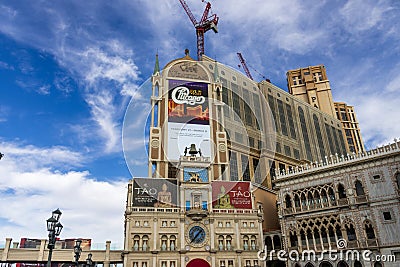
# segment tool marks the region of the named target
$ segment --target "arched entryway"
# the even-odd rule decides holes
[[[209,263],[206,261],[202,259],[194,259],[190,261],[186,266],[187,267],[211,267]]]

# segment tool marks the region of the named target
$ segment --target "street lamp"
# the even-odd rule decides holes
[[[81,255],[82,250],[81,245],[82,241],[81,239],[77,239],[74,248],[74,254],[76,255],[74,255],[76,266],[80,265],[79,264],[79,259]]]
[[[59,209],[52,211],[52,217],[46,220],[47,224],[47,230],[49,233],[48,238],[49,236],[49,242],[47,248],[48,246],[49,251],[48,258],[47,267],[51,267],[51,264],[52,252],[55,246],[56,238],[58,236],[59,236],[63,227],[59,220],[62,213]]]
[[[87,258],[86,261],[86,267],[93,267],[92,254],[93,253],[89,253]]]

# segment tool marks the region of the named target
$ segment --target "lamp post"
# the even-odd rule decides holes
[[[81,255],[82,250],[81,245],[82,241],[83,240],[79,239],[77,240],[76,240],[74,248],[74,255],[76,266],[80,265],[79,264],[79,259]]]
[[[93,267],[92,254],[93,253],[89,253],[87,258],[86,261],[86,267]]]
[[[49,233],[48,237],[49,237],[48,247],[49,251],[48,258],[47,267],[51,267],[51,264],[52,252],[55,246],[56,238],[58,236],[59,236],[63,227],[59,220],[62,213],[59,209],[57,209],[52,212],[52,216],[46,221],[47,223],[47,230]]]

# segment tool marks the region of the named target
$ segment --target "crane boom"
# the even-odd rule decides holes
[[[248,78],[251,78],[249,79],[253,80],[253,78],[251,74],[243,57],[241,53],[239,52],[237,52],[237,54],[241,63],[242,66]]]
[[[182,6],[189,17],[194,26],[196,30],[197,44],[197,52],[198,60],[201,60],[202,56],[204,53],[204,33],[211,29],[216,33],[218,32],[217,28],[218,20],[219,19],[216,14],[211,15],[213,16],[208,17],[209,12],[211,8],[211,3],[207,2],[206,7],[204,11],[200,22],[197,22],[197,21],[194,16],[190,9],[186,3],[185,0],[179,0]]]
[[[191,21],[195,27],[199,24],[198,23],[195,18],[188,6],[184,0],[179,0],[182,6],[189,17]]]

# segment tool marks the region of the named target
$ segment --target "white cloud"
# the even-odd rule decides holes
[[[346,27],[350,32],[359,31],[365,31],[378,26],[380,22],[384,19],[385,13],[393,9],[387,5],[391,4],[387,1],[360,0],[349,0],[343,7],[339,12],[341,14],[344,21],[343,25],[346,25]]]
[[[22,170],[31,170],[39,168],[43,168],[52,166],[57,167],[62,167],[67,168],[73,166],[81,166],[84,162],[84,157],[78,152],[72,151],[65,147],[59,146],[55,146],[48,148],[42,148],[31,145],[24,145],[17,141],[11,143],[2,141],[4,142],[0,142],[0,146],[5,156],[2,161],[4,160],[12,162],[19,165],[17,166]]]
[[[93,238],[94,242],[104,242],[108,240],[121,244],[123,239],[123,216],[126,191],[125,186],[127,181],[118,180],[113,182],[99,181],[91,177],[87,171],[68,171],[52,170],[43,166],[43,159],[47,160],[49,165],[57,165],[61,162],[68,161],[76,162],[80,157],[73,152],[67,153],[67,150],[58,148],[50,149],[43,149],[31,146],[21,146],[17,147],[13,144],[2,143],[2,148],[5,156],[0,162],[0,201],[8,205],[0,205],[0,240],[5,240],[6,237],[12,237],[16,242],[20,237],[41,238],[46,238],[47,234],[45,224],[45,220],[51,215],[51,211],[59,207],[63,214],[61,218],[64,229],[60,237],[69,238],[76,237]],[[21,164],[20,159],[31,162],[28,164]],[[53,158],[54,162],[50,162]]]

